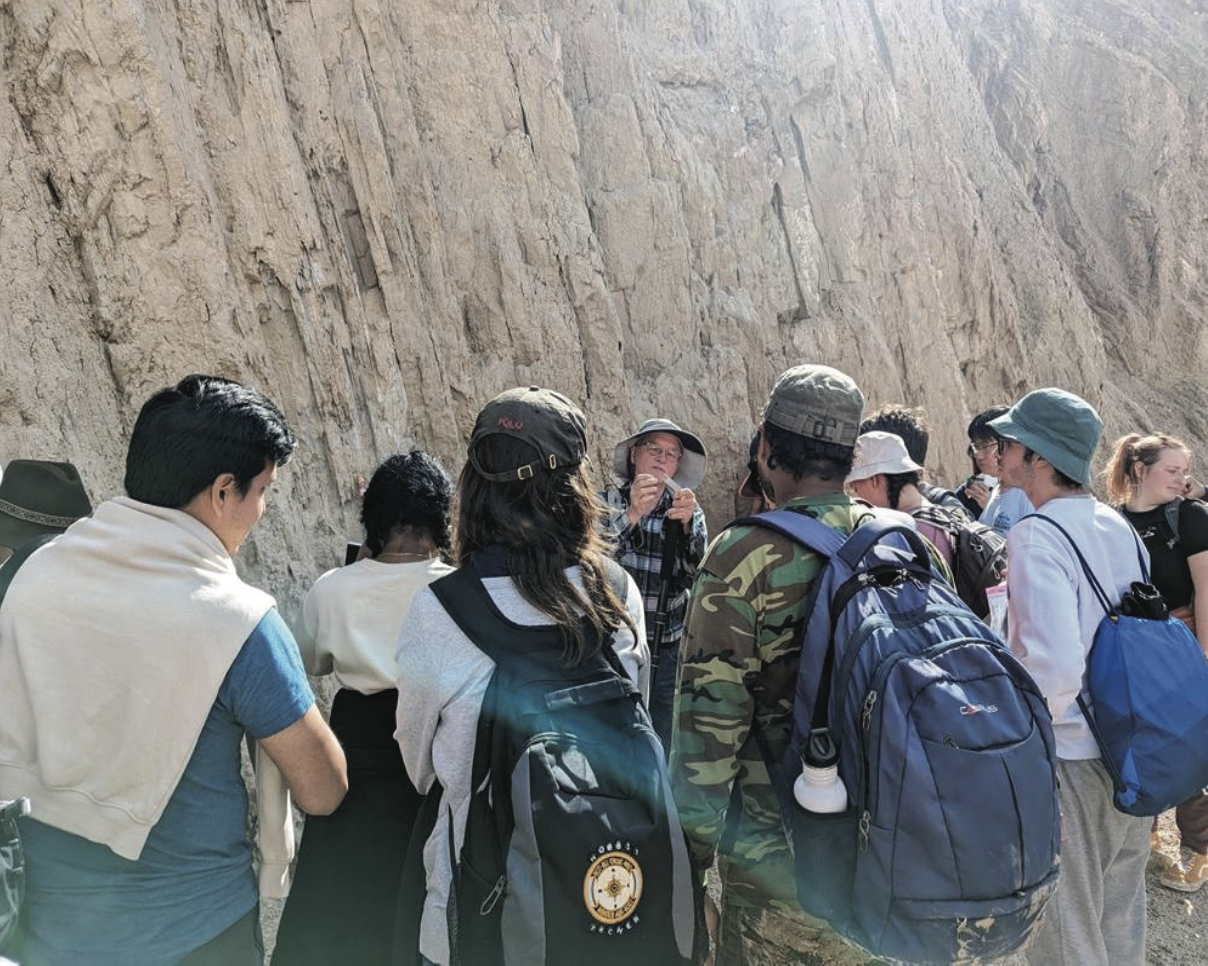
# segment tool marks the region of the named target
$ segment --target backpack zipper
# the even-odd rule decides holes
[[[506,875],[501,875],[496,882],[492,890],[484,900],[480,907],[479,913],[483,916],[489,915],[503,894],[506,886]]]

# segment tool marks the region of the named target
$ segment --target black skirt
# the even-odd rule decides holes
[[[349,791],[333,815],[306,817],[293,886],[283,913],[272,959],[274,966],[304,966],[339,963],[390,964],[402,869],[421,799],[406,774],[394,734],[397,690],[368,695],[342,688],[335,697],[329,724],[344,748],[348,765]]]

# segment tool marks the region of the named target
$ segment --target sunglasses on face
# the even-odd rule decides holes
[[[996,439],[974,444],[970,444],[967,449],[967,452],[970,457],[976,458],[988,455],[992,451],[996,451],[1001,452],[1002,439]]]

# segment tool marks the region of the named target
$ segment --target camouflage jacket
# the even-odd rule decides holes
[[[801,634],[809,588],[824,560],[787,537],[761,527],[741,526],[726,529],[708,549],[692,589],[681,652],[682,666],[672,741],[671,768],[674,795],[697,869],[709,870],[725,832],[719,863],[729,904],[759,907],[771,906],[797,915],[792,858],[781,826],[779,806],[751,727],[757,721],[774,757],[782,756],[789,742]],[[848,535],[873,511],[843,494],[789,500],[784,507],[803,507],[822,522]]]

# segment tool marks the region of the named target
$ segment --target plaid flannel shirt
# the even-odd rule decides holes
[[[660,587],[659,577],[664,543],[663,525],[672,501],[672,493],[666,488],[652,511],[631,528],[626,515],[629,509],[628,488],[611,487],[599,496],[608,509],[603,520],[605,531],[615,543],[614,557],[633,578],[643,596],[646,619],[647,640],[652,646]],[[699,563],[703,557],[707,542],[706,521],[699,505],[694,510],[690,531],[686,529],[676,564],[667,624],[663,636],[663,648],[677,647],[682,635],[689,593]]]

